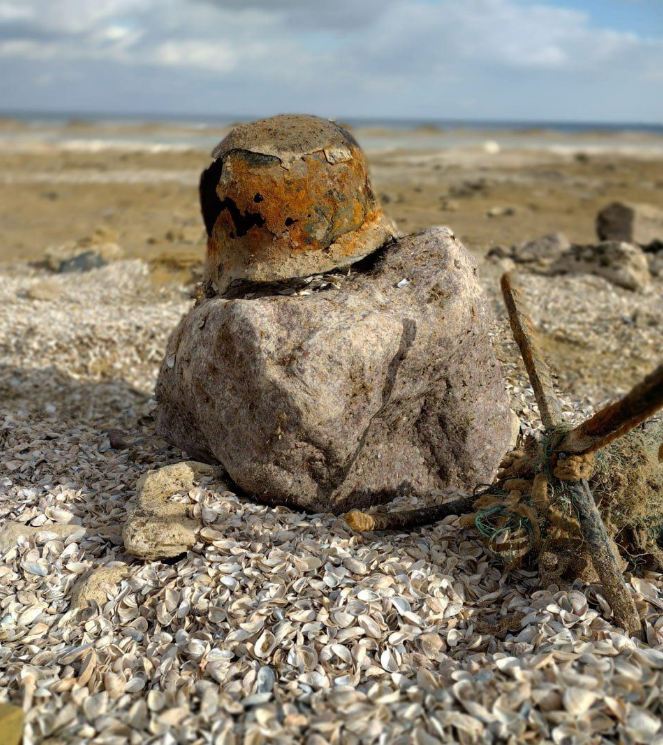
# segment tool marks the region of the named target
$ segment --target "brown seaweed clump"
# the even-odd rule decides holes
[[[648,421],[616,441],[597,454],[594,476],[589,480],[598,507],[609,533],[614,539],[624,557],[636,568],[652,568],[663,572],[663,463],[660,459],[660,450],[663,443],[663,418]]]
[[[624,565],[638,572],[648,568],[663,572],[663,465],[659,456],[663,435],[663,419],[655,419],[643,424],[611,443],[594,456],[571,457],[572,464],[548,456],[544,440],[542,449],[544,461],[549,462],[550,473],[534,474],[540,469],[545,469],[545,463],[536,463],[534,452],[540,446],[532,440],[523,451],[516,451],[507,462],[507,475],[474,503],[475,511],[464,519],[478,529],[489,550],[513,568],[524,563],[537,564],[545,581],[581,579],[585,581],[597,581],[590,550],[584,541],[569,485],[578,478],[588,477],[589,484],[609,538],[617,549]],[[519,473],[519,459],[523,465]]]

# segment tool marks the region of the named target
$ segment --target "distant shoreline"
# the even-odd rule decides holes
[[[523,122],[504,122],[493,124],[483,121],[433,123],[416,120],[342,120],[369,154],[393,153],[405,151],[434,154],[477,150],[488,155],[508,151],[534,151],[572,155],[579,152],[596,155],[611,152],[638,157],[663,157],[663,126],[648,129],[622,125],[559,124]],[[32,113],[24,118],[0,116],[0,151],[22,153],[51,151],[90,152],[116,151],[162,153],[193,150],[210,152],[236,121],[209,121],[125,119],[86,118],[74,114],[51,114],[49,118],[36,118]]]
[[[447,132],[452,131],[526,133],[537,135],[546,133],[585,134],[597,135],[624,132],[663,135],[663,123],[631,122],[595,122],[516,120],[410,118],[352,117],[338,116],[335,121],[353,128],[400,131]],[[11,123],[22,124],[73,126],[91,126],[103,124],[138,126],[143,125],[168,125],[198,128],[215,128],[253,119],[258,116],[197,114],[128,114],[67,111],[60,112],[48,111],[0,111],[0,127]]]

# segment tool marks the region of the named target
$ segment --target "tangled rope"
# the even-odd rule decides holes
[[[582,541],[579,524],[566,482],[589,478],[596,462],[593,456],[565,456],[556,452],[556,447],[569,430],[565,425],[548,430],[540,440],[527,443],[524,450],[518,450],[508,454],[503,464],[498,484],[475,503],[475,511],[463,521],[475,527],[484,540],[490,553],[500,558],[510,568],[520,566],[527,557],[547,553],[553,543],[558,547],[565,546],[570,556]]]

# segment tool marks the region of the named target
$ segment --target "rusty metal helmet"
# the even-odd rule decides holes
[[[200,184],[201,208],[208,235],[207,278],[221,293],[236,279],[267,282],[311,275],[348,265],[368,255],[396,234],[395,224],[384,215],[370,184],[364,154],[351,134],[331,121],[308,115],[281,115],[234,127],[211,154],[215,161],[202,173]]]

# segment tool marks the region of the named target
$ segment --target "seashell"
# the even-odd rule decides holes
[[[411,606],[409,602],[405,598],[399,597],[393,597],[389,600],[399,614],[410,613],[411,611]]]
[[[18,618],[18,625],[26,627],[29,626],[41,616],[44,609],[44,607],[40,605],[33,605],[22,612]]]
[[[150,711],[157,712],[161,711],[166,705],[166,699],[164,693],[157,689],[153,689],[148,692],[146,702]]]
[[[79,671],[78,680],[79,685],[84,686],[89,682],[96,667],[97,661],[97,656],[94,649],[90,649],[84,657],[83,657]]]
[[[27,573],[38,576],[44,577],[48,575],[48,569],[45,564],[39,562],[33,561],[22,562],[22,567]]]
[[[633,650],[633,657],[646,666],[655,669],[663,669],[663,650],[644,647],[638,647]]]
[[[269,693],[272,691],[276,678],[275,674],[272,668],[268,666],[263,666],[258,671],[255,684],[255,693],[260,694]]]
[[[254,654],[260,658],[266,658],[270,656],[276,645],[276,640],[274,634],[269,631],[264,631],[260,637],[259,637],[254,646]]]
[[[103,677],[104,689],[112,700],[119,698],[125,692],[125,681],[122,676],[110,672],[106,672]]]
[[[354,574],[363,575],[367,573],[368,569],[366,563],[350,557],[343,560],[343,565],[346,569]]]
[[[442,639],[439,634],[426,633],[418,637],[419,644],[423,653],[430,658],[435,658],[445,647],[444,641]]]
[[[342,628],[346,628],[355,622],[355,618],[352,614],[342,610],[332,612],[332,620],[338,627]]]
[[[564,708],[574,717],[584,715],[596,700],[597,696],[595,692],[588,690],[571,686],[565,690],[562,697]]]
[[[630,736],[631,740],[635,742],[651,742],[653,737],[658,733],[661,727],[661,719],[645,709],[637,707],[631,707],[625,725],[626,730]]]
[[[382,652],[380,656],[380,663],[383,668],[389,672],[397,672],[399,668],[399,664],[395,656],[391,651],[387,649]]]
[[[62,523],[66,524],[71,522],[75,516],[72,512],[61,507],[50,507],[45,510],[46,517],[47,517],[57,523]]]
[[[357,620],[361,627],[368,636],[378,639],[383,635],[378,624],[369,616],[364,614],[360,616]]]
[[[107,711],[108,697],[106,693],[103,691],[85,699],[82,706],[83,712],[88,721],[93,722]]]

